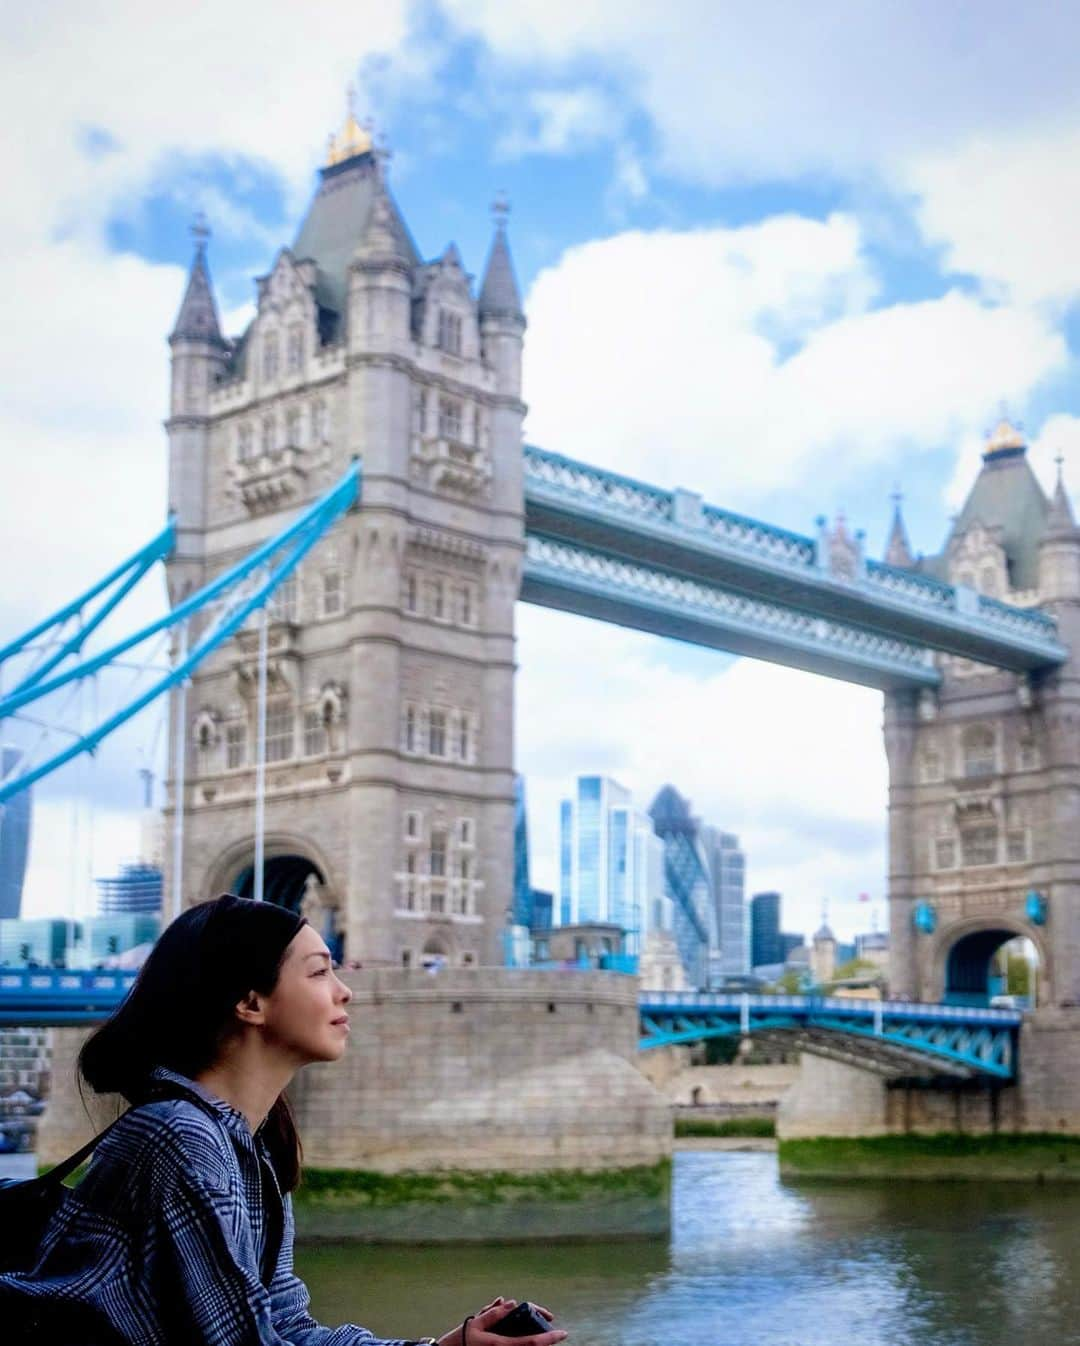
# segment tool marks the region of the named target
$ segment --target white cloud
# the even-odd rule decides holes
[[[643,808],[669,779],[705,820],[737,833],[748,854],[748,893],[773,887],[785,893],[788,928],[809,929],[818,922],[824,898],[830,901],[830,918],[845,930],[863,927],[867,912],[856,904],[859,891],[883,894],[885,867],[886,768],[881,736],[881,696],[873,691],[746,659],[728,667],[718,655],[716,672],[683,672],[661,661],[658,639],[524,606],[519,610],[518,763],[527,778],[534,885],[556,888],[558,804],[577,772],[600,771],[630,787]]]
[[[540,274],[526,302],[530,319],[526,396],[532,406],[528,434],[535,443],[668,485],[684,485],[726,504],[748,504],[781,481],[791,488],[813,480],[816,500],[859,468],[904,452],[940,449],[958,442],[1002,395],[1018,406],[1066,361],[1065,341],[1044,318],[1027,310],[989,305],[955,291],[932,301],[869,308],[876,282],[861,253],[858,227],[845,215],[822,222],[787,216],[744,228],[624,234],[569,250],[556,266]]]
[[[622,119],[613,102],[599,90],[588,86],[574,88],[535,90],[528,95],[521,113],[497,141],[497,152],[509,157],[530,154],[561,154],[578,151],[612,137],[622,124]]]
[[[911,162],[905,177],[918,198],[917,217],[928,240],[944,245],[944,263],[950,270],[978,275],[990,291],[1025,303],[1069,300],[1080,294],[1080,250],[1076,245],[1076,219],[1080,204],[1080,127],[988,137],[984,135]]]
[[[684,0],[674,8],[633,0],[442,0],[461,28],[482,37],[502,61],[539,80],[574,62],[598,63],[629,105],[644,110],[655,125],[659,156],[667,168],[708,184],[758,180],[820,172],[849,176],[888,174],[904,157],[961,139],[975,131],[1008,131],[1055,115],[1080,115],[1073,57],[1079,26],[1074,7],[1036,0],[1020,9],[1001,0],[973,6],[914,3],[899,6],[886,0],[834,0],[814,6],[786,3],[718,5],[711,0]]]

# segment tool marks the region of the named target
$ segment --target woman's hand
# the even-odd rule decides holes
[[[499,1296],[479,1311],[469,1320],[467,1330],[467,1341],[463,1342],[461,1326],[456,1327],[439,1338],[439,1346],[507,1346],[511,1339],[492,1332],[488,1329],[516,1307],[517,1301]],[[551,1331],[513,1339],[517,1346],[555,1346],[566,1339],[568,1333],[560,1328]],[[549,1310],[534,1304],[536,1311],[550,1322],[553,1316]]]

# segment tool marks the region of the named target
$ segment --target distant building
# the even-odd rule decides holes
[[[533,965],[566,968],[598,969],[636,975],[638,971],[638,957],[627,949],[628,934],[617,924],[598,922],[584,922],[535,932],[533,940]]]
[[[638,955],[655,898],[663,893],[662,847],[647,816],[636,807],[629,791],[610,778],[593,775],[578,776],[573,797],[562,802],[560,810],[560,860],[559,925],[616,925],[627,933],[626,952]]]
[[[747,927],[745,889],[745,874],[746,858],[739,845],[738,836],[705,824],[701,829],[701,837],[712,878],[714,915],[717,940],[717,956],[712,962],[721,979],[746,975],[750,966],[749,933]]]
[[[63,967],[69,965],[69,958],[80,937],[80,926],[76,923],[57,918],[17,918],[0,920],[0,967]]]
[[[530,866],[524,777],[515,773],[513,786],[514,792],[514,858],[513,881],[513,924],[529,928],[533,923],[533,904],[530,880]]]
[[[823,923],[813,937],[810,953],[810,973],[816,985],[822,985],[833,980],[837,965],[837,944],[836,937],[827,923]]]
[[[140,862],[121,865],[119,873],[113,876],[100,878],[95,881],[98,891],[98,909],[101,916],[136,914],[161,915],[163,892],[163,877],[161,869],[155,865]]]
[[[553,923],[554,913],[554,894],[550,891],[533,888],[531,892],[531,902],[532,918],[531,925],[533,929],[550,929]]]
[[[884,977],[888,979],[889,967],[890,945],[888,932],[874,932],[855,936],[855,956],[861,961],[872,964],[880,970]]]
[[[82,967],[123,966],[127,961],[126,956],[137,950],[146,950],[156,942],[161,928],[160,913],[130,913],[102,915],[86,919],[82,924],[78,961]]]
[[[670,784],[659,791],[649,810],[657,836],[663,842],[664,884],[673,914],[673,935],[689,986],[703,988],[708,984],[710,955],[719,945],[710,863],[700,836],[701,825],[693,815],[688,801]]]
[[[781,940],[781,895],[778,891],[757,893],[751,898],[750,907],[751,933],[751,966],[755,968],[783,964],[787,959]]]
[[[19,918],[29,848],[32,808],[32,787],[20,791],[0,807],[0,921]],[[18,765],[22,754],[14,747],[0,748],[0,780],[6,778]]]

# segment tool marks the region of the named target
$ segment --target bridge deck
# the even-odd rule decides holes
[[[582,548],[598,556],[633,563],[767,603],[786,611],[1016,671],[1061,664],[1066,656],[1053,619],[1036,609],[1023,609],[902,569],[867,560],[856,579],[839,578],[828,571],[816,540],[705,504],[689,491],[668,491],[527,445],[524,460],[526,529],[529,536]]]

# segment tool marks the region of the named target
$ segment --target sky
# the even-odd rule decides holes
[[[210,268],[229,332],[241,331],[250,314],[254,280],[293,237],[350,82],[391,149],[391,185],[423,254],[434,257],[452,238],[478,273],[491,235],[490,202],[502,190],[511,199],[510,238],[528,314],[525,377],[529,441],[806,532],[817,515],[844,512],[880,555],[898,488],[915,550],[938,551],[1002,405],[1025,427],[1035,468],[1048,486],[1060,453],[1072,484],[1080,481],[1080,244],[1080,88],[1075,65],[1080,13],[1061,3],[855,0],[651,3],[647,0],[324,0],[314,24],[281,0],[181,7],[44,1],[8,19],[0,33],[0,105],[11,133],[0,146],[8,268],[0,311],[0,564],[0,640],[19,631],[148,538],[164,518],[167,345],[191,253],[190,220],[201,209],[211,225]],[[865,689],[519,606],[517,764],[527,777],[535,884],[553,886],[558,801],[577,772],[608,772],[647,803],[670,780],[705,820],[739,834],[748,856],[748,890],[780,889],[788,929],[812,929],[824,908],[842,936],[867,924],[866,892],[884,915],[886,778],[879,695]],[[91,880],[137,850],[138,767],[161,756],[160,717],[151,713],[89,763],[67,768],[38,789],[26,911],[86,909]],[[130,622],[161,609],[162,585],[148,582],[132,599]]]

